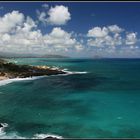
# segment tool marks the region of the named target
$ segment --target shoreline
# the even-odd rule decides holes
[[[7,80],[10,78],[4,76],[0,76],[0,81]]]
[[[9,134],[4,130],[8,127],[10,126],[6,123],[0,123],[0,138],[5,139],[47,139],[45,140],[49,139],[47,140],[51,139],[54,140],[52,139],[56,140],[59,139],[63,139],[63,137],[58,135],[46,133],[47,134],[43,133],[45,134],[41,133],[37,133],[35,134],[31,137],[24,137],[17,134],[16,131],[13,131],[13,132]]]
[[[35,76],[34,76],[30,77],[32,76],[22,78],[18,77],[12,78],[4,77],[0,78],[0,86],[3,86],[9,84],[13,82],[23,81],[30,80],[34,80],[42,78],[49,76],[65,76],[75,74],[85,74],[89,72],[83,72],[85,71],[81,72],[77,72],[65,71],[64,69],[65,74],[61,74],[49,75]]]
[[[41,78],[47,76],[67,75],[76,74],[85,74],[88,72],[76,72],[78,71],[73,72],[69,71],[66,69],[59,69],[59,68],[54,66],[50,67],[45,65],[44,67],[44,65],[40,66],[26,65],[20,65],[6,61],[7,60],[0,59],[0,86],[8,84],[12,82],[19,81],[28,80],[32,80]]]
[[[19,78],[9,78],[2,80],[0,80],[0,86],[6,85],[11,83],[14,82],[19,81],[32,80],[39,79],[44,77],[46,76],[33,76],[33,77]]]
[[[58,68],[54,67],[51,68],[45,65],[46,66],[40,66],[24,65],[19,65],[11,62],[5,61],[7,60],[0,59],[0,81],[8,79],[19,78],[26,78],[36,76],[45,76],[56,75],[60,74],[64,74],[68,73]]]

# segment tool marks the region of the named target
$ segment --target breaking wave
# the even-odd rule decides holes
[[[0,86],[6,85],[10,83],[19,81],[30,80],[34,80],[39,79],[47,76],[31,76],[33,77],[19,78],[8,79],[2,80],[0,82]],[[74,71],[68,71],[68,69],[62,69],[63,72],[66,72],[66,74],[62,74],[52,75],[50,76],[55,76],[60,75],[58,76],[64,75],[64,76],[68,75],[77,74],[86,74],[89,72],[83,71],[84,72]],[[57,67],[53,67],[53,70],[59,70],[59,68]]]
[[[2,127],[0,127],[0,139],[37,139],[52,138],[63,139],[63,137],[61,136],[56,135],[52,134],[38,134],[32,135],[34,136],[30,138],[28,137],[23,137],[17,134],[17,132],[14,132],[6,133],[5,129],[8,127],[8,124],[4,123],[1,123]]]
[[[7,79],[3,80],[0,81],[0,86],[1,86],[14,82],[18,81],[31,80],[39,79],[44,77],[46,76],[34,76],[34,77],[20,78]]]
[[[68,69],[63,69],[63,72],[66,72],[66,75],[75,74],[86,74],[89,73],[85,71],[79,72],[81,71],[68,71]]]

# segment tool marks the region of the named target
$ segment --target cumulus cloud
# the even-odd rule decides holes
[[[88,37],[96,37],[94,38],[98,37],[101,38],[99,37],[104,37],[108,35],[110,33],[118,34],[122,32],[123,31],[125,30],[121,28],[117,25],[109,25],[111,26],[100,28],[102,27],[95,27],[89,30],[87,34]]]
[[[3,39],[0,41],[0,45],[1,49],[7,49],[7,51],[10,46],[12,52],[12,50],[21,49],[21,47],[24,51],[28,51],[26,49],[27,46],[35,45],[34,44],[39,41],[38,39],[41,35],[40,30],[35,30],[35,29],[37,26],[33,20],[32,18],[28,17],[27,16],[26,20],[24,16],[22,22],[20,25],[16,25],[12,28],[15,28],[14,33],[13,31],[11,35],[11,33],[12,27],[10,31],[9,29],[9,32],[5,33],[0,33],[0,37]]]
[[[18,12],[19,11],[13,11],[13,12],[5,14],[3,17],[0,17],[0,33],[6,33],[10,31],[19,25],[23,22],[24,16],[23,14]]]
[[[115,33],[119,33],[125,30],[121,28],[117,25],[110,25],[109,27],[108,25],[108,30],[109,28],[110,32]]]
[[[137,33],[130,33],[126,35],[126,45],[134,45],[137,41]]]
[[[60,50],[60,51],[63,50],[63,49],[68,51],[70,49],[76,48],[74,49],[78,50],[82,48],[82,45],[77,41],[75,40],[77,39],[72,38],[71,33],[69,33],[63,30],[59,27],[55,27],[50,34],[44,36],[44,43],[48,45],[49,46],[50,46],[55,49]]]
[[[88,47],[89,46],[102,47],[103,47],[103,42],[104,42],[101,38],[98,38],[94,39],[88,39],[87,42]]]
[[[48,18],[48,22],[53,25],[63,25],[67,23],[67,20],[68,22],[71,18],[71,15],[68,10],[68,7],[66,7],[62,5],[58,6],[58,5],[54,7],[51,7],[48,12],[49,17]]]
[[[38,19],[38,20],[45,25],[47,24],[47,13],[45,12],[41,12],[38,10],[36,11]]]
[[[119,56],[121,54],[122,56],[123,52],[125,55],[131,54],[133,50],[133,53],[136,53],[139,48],[137,42],[138,44],[137,33],[133,32],[129,33],[122,28],[117,25],[109,25],[111,26],[102,27],[104,28],[99,27],[95,27],[89,30],[87,34],[88,39],[87,40],[87,46],[91,47],[90,48],[90,51],[95,51],[95,53],[98,53],[117,55]]]
[[[104,28],[99,27],[95,27],[89,30],[87,34],[88,35],[86,36],[91,38],[87,40],[89,41],[87,41],[89,46],[102,47],[107,47],[105,46],[111,47],[115,47],[121,45],[131,45],[131,46],[135,44],[136,44],[137,40],[136,33],[125,33],[126,35],[126,39],[123,39],[121,32],[124,32],[125,30],[121,28],[117,25],[109,25],[111,26],[103,27]]]
[[[101,28],[99,27],[95,27],[91,29],[88,31],[88,32],[87,36],[90,37],[103,37],[107,36],[108,32],[108,29],[105,27]]]
[[[44,11],[40,12],[38,9],[37,12],[38,20],[44,23],[44,24],[55,25],[64,25],[71,19],[71,15],[68,9],[68,7],[61,5],[56,5],[55,7],[51,7],[48,11]],[[46,4],[44,6],[43,4],[43,8],[45,6],[46,8]]]
[[[12,11],[0,17],[0,51],[3,52],[10,51],[8,52],[24,53],[45,54],[49,53],[56,54],[65,54],[71,52],[71,54],[76,54],[74,53],[81,54],[93,52],[96,54],[100,53],[112,54],[113,56],[117,55],[117,52],[121,54],[126,53],[131,53],[132,51],[138,53],[139,48],[137,42],[138,42],[137,33],[133,32],[128,32],[122,28],[117,25],[113,25],[101,27],[94,27],[89,30],[86,35],[79,33],[72,32],[68,32],[59,27],[54,27],[49,33],[43,34],[41,30],[38,27],[37,23],[30,17],[23,14],[18,11]],[[44,24],[63,25],[71,18],[67,7],[60,5],[62,6],[56,6],[50,8],[48,13],[44,12],[37,11],[38,19],[44,23]],[[85,44],[86,48],[82,45]],[[62,15],[59,13],[63,13]],[[62,12],[55,12],[60,11]]]
[[[47,25],[47,18],[49,17],[47,17],[49,6],[48,4],[44,3],[42,6],[43,10],[42,8],[43,11],[39,11],[41,10],[37,9],[36,12],[38,20],[37,22],[40,22],[44,24],[42,25]]]
[[[72,33],[69,33],[63,30],[62,28],[58,27],[53,28],[51,32],[47,34],[42,34],[41,30],[40,30],[35,22],[32,18],[28,16],[26,17],[21,13],[20,13],[17,11],[13,11],[13,12],[5,14],[3,17],[0,17],[0,30],[0,39],[1,37],[0,44],[0,50],[6,50],[8,51],[10,47],[10,51],[17,52],[17,51],[25,53],[38,53],[43,54],[51,52],[54,53],[60,53],[69,51],[77,51],[82,50],[83,46],[72,36]],[[9,21],[13,22],[12,23],[12,25],[9,25]]]
[[[95,27],[89,30],[87,34],[88,37],[90,37],[87,42],[88,42],[88,46],[103,47],[109,46],[110,47],[114,47],[118,45],[121,45],[122,43],[122,38],[119,33],[121,28],[117,27],[119,26],[113,25],[112,26],[104,27],[103,28],[99,27]],[[114,33],[112,36],[111,33]]]

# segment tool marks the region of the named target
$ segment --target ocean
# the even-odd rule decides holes
[[[23,80],[16,80],[2,84],[0,87],[0,123],[6,123],[5,128],[0,130],[0,138],[42,138],[50,135],[59,136],[63,138],[140,138],[140,59],[80,59],[69,58],[65,59],[29,58],[18,58],[14,59],[10,59],[10,61],[20,64],[45,65],[58,67],[62,69],[66,69],[72,73],[65,75],[48,76],[37,78],[31,78]]]

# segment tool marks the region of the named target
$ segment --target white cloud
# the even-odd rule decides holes
[[[93,28],[88,31],[88,32],[87,36],[90,37],[104,37],[108,35],[108,29],[105,27],[101,28],[99,27],[95,27]]]
[[[90,46],[99,47],[103,47],[104,43],[104,40],[101,38],[97,38],[93,39],[88,39],[87,41],[87,45]]]
[[[24,22],[23,27],[23,29],[22,30],[26,32],[27,31],[31,31],[31,29],[37,27],[37,26],[33,20],[33,19],[28,16],[27,17],[26,22]]]
[[[103,27],[104,28],[99,27],[95,27],[89,30],[87,34],[88,35],[86,36],[91,38],[87,40],[87,42],[88,46],[92,46],[100,48],[102,47],[106,48],[104,47],[109,47],[113,48],[117,46],[122,45],[123,41],[122,37],[120,33],[124,31],[125,30],[116,25],[109,25],[111,26]]]
[[[68,22],[71,18],[71,15],[68,10],[68,7],[66,7],[62,5],[58,6],[58,5],[54,7],[51,7],[48,12],[49,17],[48,17],[47,21],[49,21],[47,22],[53,25],[63,25],[67,23],[67,20]]]
[[[62,50],[74,49],[78,50],[82,48],[82,45],[77,41],[75,40],[77,39],[72,38],[71,33],[69,33],[63,30],[59,27],[55,27],[50,34],[44,36],[44,43],[47,44],[47,45],[53,47],[51,48],[56,48],[56,49],[61,51]]]
[[[5,27],[0,33],[0,39],[1,37],[0,44],[0,51],[8,51],[12,52],[29,53],[33,53],[44,54],[52,52],[53,53],[64,53],[68,51],[78,51],[82,50],[83,47],[80,42],[77,41],[72,35],[72,33],[69,33],[58,27],[53,28],[51,32],[48,34],[42,34],[41,30],[38,29],[36,24],[34,20],[30,17],[28,16],[26,17],[22,14],[17,11],[15,12],[7,13],[7,14],[2,17],[1,18],[0,23],[1,27]],[[12,25],[10,25],[7,22],[15,20],[15,16],[16,14],[16,22],[12,23]],[[13,14],[14,13],[14,17]],[[8,15],[8,19],[7,17]],[[10,19],[9,17],[10,15]],[[14,28],[14,32],[13,30]]]
[[[75,47],[77,51],[80,51],[84,49],[85,48],[81,45],[83,44],[77,43],[77,45]]]
[[[2,39],[3,42],[9,41],[10,39],[10,35],[6,33],[6,34],[3,35],[1,39]]]
[[[87,34],[88,37],[96,37],[94,38],[98,37],[102,37],[101,38],[106,36],[110,33],[118,34],[123,31],[125,31],[123,29],[116,25],[109,25],[111,26],[100,28],[102,27],[95,27],[89,30]]]
[[[13,11],[13,12],[5,14],[3,17],[0,17],[0,33],[6,33],[10,31],[15,28],[22,23],[24,19],[24,15],[23,14],[18,12],[19,11]]]
[[[87,45],[89,49],[91,52],[93,51],[98,54],[105,55],[111,55],[114,57],[119,57],[117,56],[125,57],[137,54],[138,56],[139,50],[138,52],[139,47],[138,46],[138,42],[137,33],[133,32],[129,33],[124,29],[121,28],[117,25],[110,25],[112,26],[107,26],[102,28],[100,27],[95,27],[89,30],[87,34],[88,39],[87,40]]]
[[[42,8],[44,8],[43,11],[40,12],[38,9],[36,10],[38,21],[42,22],[44,26],[45,25],[47,24],[47,11],[49,7],[49,5],[45,3],[45,4],[42,5]]]
[[[47,13],[45,12],[40,12],[39,10],[35,11],[37,12],[37,16],[39,21],[43,23],[45,26],[47,22]]]
[[[36,11],[37,13],[38,20],[44,24],[45,25],[64,25],[71,19],[71,15],[69,11],[68,12],[68,7],[62,5],[58,5],[54,7],[51,7],[48,11],[44,11],[46,10],[40,12],[39,10]],[[48,7],[47,4],[45,4],[41,6],[46,8],[44,9],[49,9],[45,7]]]
[[[89,40],[87,42],[88,46],[100,47],[98,48],[105,47],[114,47],[118,46],[122,44],[122,38],[119,34],[115,34],[114,36],[107,35],[103,37],[99,37],[87,39]]]
[[[90,51],[91,52],[95,51],[95,53],[100,54],[105,53],[109,55],[111,54],[116,56],[118,52],[123,55],[123,53],[139,52],[137,51],[139,48],[137,42],[138,42],[137,33],[134,32],[128,33],[117,25],[106,26],[102,27],[95,27],[89,30],[85,37],[83,34],[72,32],[68,32],[59,27],[54,27],[51,31],[50,33],[44,34],[42,32],[38,27],[37,24],[31,17],[27,16],[27,17],[18,11],[14,11],[9,13],[8,13],[3,16],[0,17],[0,51],[6,51],[20,53],[25,53],[46,54],[50,53],[55,54],[65,54],[70,52],[72,54],[83,54]],[[50,20],[50,14],[47,18],[47,13],[44,12],[44,13],[37,11],[39,18],[40,21],[44,22],[44,24],[48,23],[48,19]],[[62,18],[60,21],[54,23],[52,24],[62,25]],[[87,47],[83,47],[83,45],[81,45],[86,43],[87,40]],[[67,22],[68,18],[67,17],[67,21],[65,17],[63,24]],[[58,6],[54,7],[55,8]]]
[[[126,45],[134,45],[137,41],[137,33],[130,33],[126,35]]]
[[[54,37],[55,38],[62,38],[65,37],[63,38],[68,37],[69,39],[70,35],[71,34],[69,34],[63,30],[59,27],[55,27],[50,34],[50,36]]]
[[[118,46],[122,44],[122,36],[121,38],[120,34],[114,34],[116,35],[112,36],[109,35],[104,38],[105,42],[105,45],[108,46],[114,47]]]
[[[123,31],[125,31],[117,25],[110,25],[109,27],[108,25],[108,30],[109,28],[110,32],[115,33],[119,33]]]

